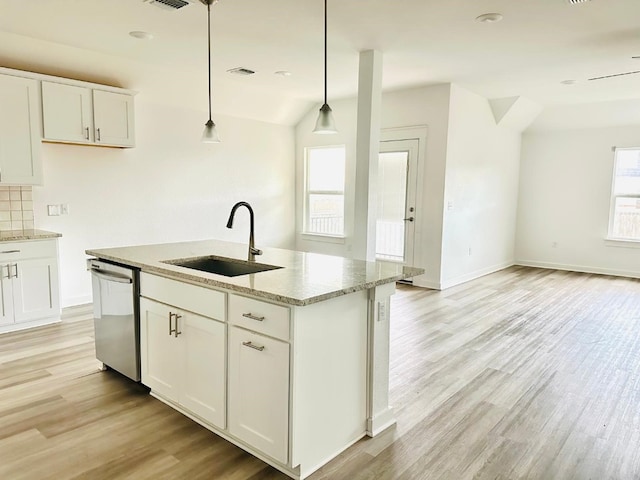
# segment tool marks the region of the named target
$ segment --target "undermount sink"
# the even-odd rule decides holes
[[[283,267],[276,266],[214,256],[203,256],[184,259],[168,260],[161,262],[168,264],[197,270],[229,277],[233,277],[283,268]]]

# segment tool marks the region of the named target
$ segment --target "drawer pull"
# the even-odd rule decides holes
[[[263,346],[258,346],[251,343],[253,342],[249,341],[247,342],[242,342],[242,346],[246,346],[259,351],[262,351],[266,348]]]
[[[258,321],[264,321],[265,317],[263,316],[258,316],[254,315],[251,313],[243,313],[242,315],[243,317]]]
[[[20,253],[20,250],[18,249],[14,250],[10,250],[2,251],[0,252],[1,254],[5,254]]]

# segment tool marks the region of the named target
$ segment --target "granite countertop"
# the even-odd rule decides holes
[[[27,240],[37,240],[42,239],[62,237],[62,234],[48,231],[33,229],[29,229],[25,230],[16,230],[0,231],[0,242],[22,241]]]
[[[214,240],[198,241],[85,250],[87,254],[99,258],[138,268],[142,271],[206,286],[222,288],[292,305],[302,306],[326,300],[331,298],[422,274],[425,269],[405,266],[389,262],[369,262],[319,254],[272,248],[264,248],[264,254],[256,257],[256,263],[275,265],[283,268],[235,277],[228,277],[164,263],[162,261],[212,255],[247,261],[248,245]]]

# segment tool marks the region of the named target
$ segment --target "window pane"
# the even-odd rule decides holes
[[[336,191],[343,192],[345,180],[345,147],[332,147],[330,148],[313,148],[308,150],[308,189],[311,191]]]
[[[640,239],[640,199],[636,198],[620,197],[615,198],[615,206],[612,232],[612,236],[616,238]]]
[[[344,195],[317,194],[309,194],[309,206],[307,232],[314,233],[332,235],[342,235],[344,230]]]
[[[640,194],[640,150],[618,150],[616,153],[616,174],[614,193],[618,195],[623,194]]]

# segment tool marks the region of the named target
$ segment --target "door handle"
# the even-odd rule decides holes
[[[411,217],[405,218],[404,217],[403,221],[407,221],[412,222],[414,221],[414,217],[412,215]]]

